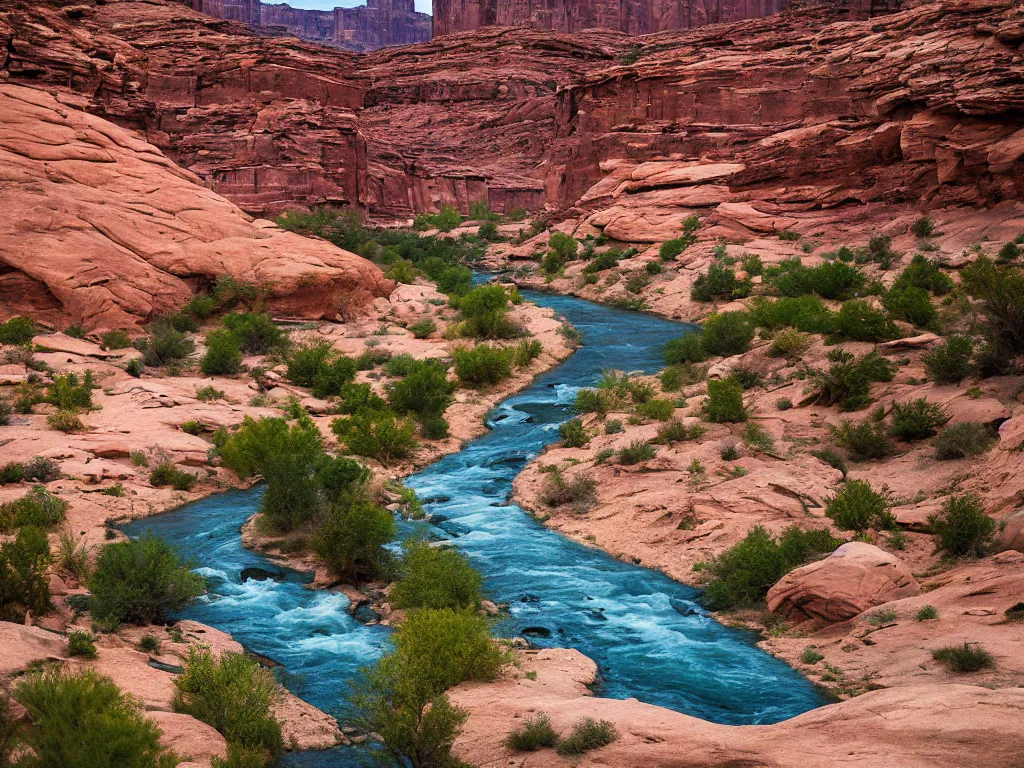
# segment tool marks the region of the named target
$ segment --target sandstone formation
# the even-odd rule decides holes
[[[196,10],[217,18],[238,21],[275,32],[282,32],[306,40],[354,51],[370,51],[389,46],[410,44],[429,40],[431,36],[431,15],[416,12],[413,0],[367,0],[365,5],[348,8],[337,7],[329,11],[321,11],[293,8],[286,3],[264,3],[259,0],[191,0],[191,6]]]
[[[809,619],[825,623],[845,621],[874,607],[895,600],[912,596],[918,592],[919,587],[910,570],[899,558],[873,545],[854,541],[842,545],[826,558],[791,571],[770,589],[767,596],[768,609],[783,615],[795,624]]]
[[[128,328],[183,305],[198,288],[211,285],[223,274],[268,288],[268,309],[293,317],[335,318],[343,311],[354,312],[392,287],[376,266],[336,247],[283,231],[266,221],[253,221],[227,200],[201,186],[196,176],[173,165],[159,150],[109,122],[65,106],[43,91],[0,83],[0,202],[7,213],[0,227],[0,320],[23,313],[56,325],[76,323],[90,329]]]

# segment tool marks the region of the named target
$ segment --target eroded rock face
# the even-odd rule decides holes
[[[158,149],[105,120],[65,106],[43,91],[0,83],[0,204],[6,212],[0,225],[0,319],[23,313],[60,325],[78,323],[88,329],[131,328],[153,316],[180,307],[199,288],[225,275],[268,287],[271,312],[300,317],[325,318],[356,311],[376,297],[387,295],[392,285],[374,264],[331,245],[286,232],[268,222],[254,221],[228,201],[200,185],[196,176],[175,166]]]
[[[901,560],[873,545],[860,542],[849,542],[840,546],[827,558],[793,570],[772,587],[767,596],[769,611],[779,612],[795,623],[811,620],[828,623],[845,621],[871,608],[887,602],[913,596],[919,591],[919,586],[909,569]]]

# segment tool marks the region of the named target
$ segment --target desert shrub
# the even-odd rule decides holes
[[[205,590],[205,578],[191,571],[191,564],[183,560],[165,540],[148,535],[140,539],[105,545],[98,558],[88,585],[93,597],[93,615],[100,618],[141,625],[164,623],[170,613],[182,610]]]
[[[704,403],[704,409],[708,420],[717,423],[739,422],[747,420],[747,412],[743,405],[743,391],[740,383],[727,379],[717,381],[713,380],[708,381],[708,396]]]
[[[407,330],[411,332],[416,339],[425,339],[437,331],[437,325],[433,319],[427,318],[418,321],[407,326]]]
[[[350,503],[345,499],[335,503],[321,515],[310,543],[311,549],[324,561],[331,573],[353,582],[359,582],[384,576],[389,572],[392,562],[391,553],[383,547],[395,538],[397,529],[392,512],[365,501]]]
[[[126,363],[125,370],[131,377],[140,378],[144,370],[143,360],[139,358],[133,358]]]
[[[7,426],[10,422],[10,417],[13,411],[13,408],[10,402],[0,397],[0,426]]]
[[[663,269],[662,265],[660,261],[650,261],[646,263],[645,268],[646,273],[651,276],[654,276],[662,273]]]
[[[159,741],[161,732],[154,722],[145,717],[136,701],[122,692],[109,678],[99,676],[92,670],[71,671],[52,670],[23,678],[14,687],[14,697],[28,712],[32,724],[22,732],[23,743],[31,752],[18,760],[18,765],[29,768],[171,768],[179,762],[178,757],[164,748]]]
[[[931,301],[929,293],[925,290],[912,285],[906,285],[893,288],[886,293],[882,300],[883,305],[893,317],[900,319],[920,327],[931,327],[935,325],[937,317],[937,312]]]
[[[477,235],[478,237],[489,242],[497,242],[503,239],[499,232],[497,224],[491,221],[486,221],[478,228]]]
[[[71,373],[55,376],[53,382],[47,389],[44,401],[55,406],[60,410],[67,411],[87,410],[93,408],[92,391],[96,386],[91,371],[87,371],[81,379],[77,374]]]
[[[728,378],[739,384],[744,391],[761,386],[763,382],[763,376],[756,371],[743,365],[739,365],[730,371]]]
[[[934,620],[939,618],[939,614],[937,608],[931,605],[925,605],[916,613],[915,618],[918,621]]]
[[[604,433],[608,435],[620,433],[625,430],[621,421],[616,419],[610,419],[605,422],[604,429]]]
[[[818,555],[832,551],[843,542],[822,529],[804,529],[792,525],[776,538],[763,526],[754,526],[745,537],[713,560],[695,565],[695,569],[702,574],[706,585],[700,601],[712,610],[727,610],[740,605],[755,603],[762,600],[772,586],[787,573]]]
[[[0,323],[0,344],[17,345],[22,345],[31,342],[36,333],[36,328],[35,324],[31,319],[22,317],[15,317],[5,322]]]
[[[574,418],[559,425],[559,435],[562,439],[566,447],[575,448],[584,447],[589,442],[590,438],[581,420],[577,418]]]
[[[287,361],[286,378],[293,383],[305,387],[312,387],[316,376],[330,361],[334,355],[334,350],[330,342],[316,342],[302,345],[293,350]]]
[[[490,284],[479,286],[469,291],[458,300],[458,306],[462,314],[462,335],[470,337],[488,339],[507,339],[522,335],[522,331],[508,319],[507,312],[509,301],[507,292],[503,286]]]
[[[806,648],[801,654],[800,659],[802,663],[812,665],[824,659],[824,655],[820,653],[813,648]]]
[[[566,481],[560,472],[555,471],[550,473],[542,490],[539,497],[542,502],[551,507],[558,507],[571,504],[579,513],[585,511],[588,506],[597,500],[597,481],[583,475],[578,475],[570,481]]]
[[[789,410],[793,408],[793,401],[789,398],[778,398],[775,403],[777,410],[782,411]]]
[[[84,432],[87,428],[76,412],[68,410],[59,410],[48,416],[46,421],[48,426],[52,429],[66,433]]]
[[[435,547],[426,542],[416,541],[407,546],[402,563],[401,575],[390,593],[390,601],[399,608],[460,609],[477,609],[482,597],[482,577],[471,565],[464,554],[450,547]]]
[[[619,254],[616,250],[611,249],[603,252],[595,257],[583,270],[584,275],[592,275],[596,273],[613,269],[618,266]]]
[[[89,659],[97,658],[97,651],[93,637],[89,632],[81,631],[71,631],[68,636],[68,641],[67,656],[72,657],[80,656]]]
[[[486,344],[479,344],[471,348],[457,348],[452,351],[455,371],[460,381],[471,386],[481,386],[497,384],[511,376],[515,353],[515,349],[503,348]]]
[[[994,658],[979,645],[965,642],[960,646],[949,646],[933,650],[932,655],[933,659],[942,663],[952,672],[961,673],[975,672],[987,668],[995,667]]]
[[[456,387],[455,383],[448,380],[447,367],[439,361],[431,360],[413,361],[407,369],[404,378],[387,386],[389,404],[399,413],[414,413],[421,417],[442,415],[447,408],[453,401],[453,394]]]
[[[574,403],[574,409],[580,413],[595,413],[602,414],[607,413],[611,405],[611,398],[606,392],[596,389],[587,388],[578,390]]]
[[[225,329],[211,331],[205,338],[206,351],[200,361],[200,370],[206,375],[234,375],[241,370],[242,354],[238,339],[232,332]]]
[[[131,339],[125,330],[113,330],[103,333],[100,338],[102,346],[109,350],[116,350],[129,348],[131,345]]]
[[[665,363],[670,366],[688,363],[696,363],[708,360],[709,354],[703,346],[703,332],[695,331],[670,341],[666,344],[664,356]]]
[[[543,345],[538,339],[523,339],[515,348],[515,352],[513,360],[515,366],[519,368],[525,368],[543,352]]]
[[[386,273],[386,277],[403,284],[413,284],[420,273],[411,261],[399,258],[391,266]]]
[[[937,296],[946,295],[953,290],[954,284],[951,278],[940,270],[936,263],[927,259],[922,254],[916,254],[911,262],[901,273],[893,284],[893,289],[897,290],[912,286],[932,293]]]
[[[938,538],[937,549],[953,557],[982,557],[987,551],[997,527],[996,522],[986,514],[981,500],[974,494],[966,493],[947,497],[939,513],[929,517],[929,523],[932,531]]]
[[[549,275],[555,275],[561,271],[564,267],[565,263],[564,257],[558,252],[553,250],[548,252],[543,258],[541,262],[541,267],[544,272]]]
[[[924,359],[925,368],[929,376],[936,382],[942,384],[958,384],[965,378],[969,377],[974,371],[972,360],[974,349],[974,343],[970,337],[962,336],[951,336],[925,354]]]
[[[772,343],[767,354],[773,357],[783,357],[789,359],[795,359],[801,357],[810,347],[812,342],[810,337],[795,329],[788,328],[777,331],[772,338]]]
[[[52,561],[47,535],[43,529],[28,524],[19,529],[15,538],[0,545],[0,620],[22,622],[28,612],[35,616],[44,615],[50,608],[49,580],[47,570]]]
[[[436,284],[439,291],[450,296],[461,296],[472,290],[472,270],[462,266],[449,266],[439,273],[436,279]]]
[[[20,482],[25,476],[24,465],[18,462],[10,462],[0,467],[0,484],[12,484]]]
[[[570,235],[560,232],[554,232],[550,235],[548,245],[566,261],[573,259],[577,253],[578,244],[576,240]]]
[[[834,325],[834,315],[817,296],[808,295],[795,298],[783,298],[772,300],[757,297],[752,301],[749,311],[751,322],[756,326],[775,331],[785,328],[793,328],[806,333],[830,333]]]
[[[934,223],[929,217],[925,216],[918,219],[911,225],[910,230],[912,234],[919,238],[923,238],[930,237],[934,231]]]
[[[1020,245],[1012,241],[1004,244],[1000,249],[997,255],[998,262],[1012,262],[1019,258],[1024,251]]]
[[[718,355],[726,357],[740,354],[747,351],[754,336],[754,327],[750,321],[748,313],[744,312],[726,312],[714,314],[705,322],[701,336],[703,348],[709,355]]]
[[[824,405],[838,405],[841,411],[850,411],[862,409],[871,402],[870,393],[870,383],[892,381],[896,368],[875,351],[855,360],[852,355],[841,355],[824,371],[819,370],[814,372],[815,402]]]
[[[710,265],[706,273],[698,276],[691,287],[691,298],[696,301],[703,302],[709,302],[717,298],[742,298],[749,295],[752,285],[749,279],[737,280],[734,270],[715,260]]]
[[[840,471],[845,478],[847,472],[847,465],[843,456],[838,452],[831,448],[824,448],[817,450],[811,451],[811,455],[828,465]]]
[[[774,441],[771,435],[757,424],[751,422],[746,425],[743,436],[744,443],[749,447],[760,452],[767,452],[773,450],[774,446]]]
[[[961,272],[961,282],[968,294],[981,301],[985,320],[982,330],[994,358],[1001,358],[1004,365],[1011,358],[1024,352],[1024,273],[1012,266],[998,266],[982,255]]]
[[[874,308],[869,302],[859,299],[854,299],[844,303],[835,317],[835,332],[843,338],[856,341],[875,342],[887,341],[898,337],[900,332],[897,326],[882,312]]]
[[[556,746],[556,751],[559,755],[566,756],[579,755],[589,751],[609,745],[618,739],[618,734],[613,724],[605,720],[598,721],[588,717],[577,721],[569,735],[559,740]]]
[[[410,457],[417,446],[415,422],[407,418],[400,418],[388,411],[363,409],[349,417],[335,419],[330,427],[351,454],[375,458],[385,464]]]
[[[553,747],[559,738],[551,725],[549,717],[545,713],[541,712],[533,717],[526,720],[522,726],[511,731],[504,741],[505,746],[510,749],[518,751],[535,751],[543,747]]]
[[[139,650],[146,653],[154,653],[159,654],[161,647],[161,641],[156,636],[149,634],[141,636],[138,645]]]
[[[340,395],[344,388],[353,381],[356,375],[357,365],[355,361],[343,355],[339,355],[331,357],[320,366],[313,377],[311,394],[315,397],[321,398],[334,397]]]
[[[835,496],[828,500],[825,513],[840,529],[860,532],[872,529],[894,529],[896,524],[895,518],[890,511],[890,503],[886,496],[874,491],[866,481],[856,480],[847,480]]]
[[[183,360],[195,352],[195,345],[191,338],[185,332],[177,330],[164,318],[153,323],[150,327],[150,336],[137,343],[143,354],[143,361],[145,365],[152,367],[160,367]]]
[[[170,485],[176,490],[183,491],[189,491],[199,479],[196,475],[178,468],[170,458],[159,461],[152,469],[148,481],[155,487]]]
[[[91,572],[91,567],[89,553],[90,549],[84,540],[78,541],[68,529],[60,534],[55,562],[59,570],[73,576],[84,583]]]
[[[645,419],[650,419],[660,421],[666,421],[672,418],[675,407],[674,401],[666,399],[652,399],[640,404],[636,407],[637,415]]]
[[[54,495],[43,486],[37,485],[20,498],[0,505],[0,533],[5,534],[23,526],[33,526],[46,530],[50,529],[64,522],[69,505],[68,502]]]
[[[618,452],[618,458],[620,463],[624,465],[634,465],[654,458],[656,454],[656,450],[650,443],[640,440],[635,440],[628,446],[621,447]]]
[[[697,424],[689,427],[676,419],[672,419],[667,421],[659,427],[657,434],[656,441],[661,444],[669,444],[697,439],[703,435],[705,431],[703,427]]]
[[[852,298],[862,291],[867,281],[862,271],[856,267],[837,260],[824,262],[815,267],[797,266],[773,277],[770,282],[782,296],[793,298],[813,294],[829,300],[844,300]]]
[[[230,743],[261,755],[265,765],[277,760],[285,748],[281,728],[272,711],[280,693],[279,687],[271,671],[260,667],[257,661],[239,653],[223,653],[216,657],[208,648],[191,648],[183,673],[175,679],[176,691],[172,702],[174,711],[189,715],[212,726]]]
[[[936,453],[936,458],[940,460],[954,460],[979,456],[987,452],[992,446],[996,439],[989,428],[983,424],[975,422],[962,422],[942,428],[933,443]]]
[[[855,424],[852,420],[844,419],[838,427],[831,427],[837,444],[847,450],[852,461],[868,461],[884,459],[896,453],[896,448],[883,425],[870,419]]]
[[[201,401],[204,402],[214,401],[225,397],[225,393],[210,385],[197,388],[196,393],[196,398]]]
[[[283,349],[287,344],[287,335],[273,323],[270,315],[261,313],[231,313],[224,316],[222,320],[224,325],[236,339],[242,351],[251,354],[261,355],[276,350]]]
[[[919,398],[905,403],[894,402],[892,408],[890,434],[906,441],[922,440],[934,436],[938,428],[950,420],[950,415],[940,404],[930,403],[926,398]]]

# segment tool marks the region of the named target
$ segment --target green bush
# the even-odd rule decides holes
[[[704,403],[704,409],[708,420],[715,423],[741,422],[747,420],[747,413],[743,403],[743,390],[739,383],[729,379],[722,380],[709,380],[707,387],[708,396]]]
[[[596,257],[584,268],[583,273],[586,275],[592,275],[602,271],[606,271],[617,267],[620,254],[615,249],[611,249],[601,253]]]
[[[47,571],[52,559],[46,531],[31,525],[25,525],[19,529],[15,538],[0,545],[0,620],[22,622],[29,611],[34,616],[44,615],[50,608],[49,578]]]
[[[440,272],[436,279],[436,284],[439,291],[450,296],[462,296],[471,290],[473,275],[471,270],[462,266],[451,266]]]
[[[317,343],[304,344],[293,350],[287,361],[286,378],[293,383],[305,387],[312,387],[316,376],[324,366],[328,364],[334,355],[334,350],[330,342],[315,342]]]
[[[847,465],[843,456],[838,452],[831,448],[825,448],[816,450],[810,452],[812,456],[840,471],[845,478],[847,472]]]
[[[200,361],[200,370],[207,376],[221,375],[233,375],[238,373],[241,369],[242,354],[238,339],[232,332],[225,329],[211,331],[205,338],[206,351]]]
[[[31,725],[22,731],[24,746],[31,750],[16,763],[27,768],[167,768],[175,766],[180,759],[160,745],[160,729],[143,714],[137,702],[131,697],[122,693],[112,681],[89,670],[74,672],[53,670],[24,677],[14,687],[14,697],[28,712]]]
[[[577,721],[569,735],[559,740],[556,746],[556,751],[559,755],[566,756],[579,755],[592,750],[606,746],[617,740],[619,736],[613,724],[605,720],[598,721],[588,717]]]
[[[143,361],[146,366],[155,367],[160,367],[183,360],[195,352],[195,345],[191,338],[185,332],[176,330],[166,318],[154,322],[150,327],[150,336],[136,343],[143,355]]]
[[[752,301],[749,311],[751,321],[753,325],[775,331],[786,328],[793,328],[806,333],[830,333],[834,330],[835,316],[818,297],[809,295],[795,298],[782,298],[775,300],[768,300],[758,296]]]
[[[406,327],[411,332],[416,339],[425,339],[437,331],[437,325],[433,319],[427,318],[411,324]]]
[[[785,328],[777,331],[772,338],[772,343],[767,354],[773,357],[781,357],[791,360],[799,359],[810,347],[812,342],[811,338],[798,330],[790,328]]]
[[[988,257],[980,256],[960,273],[962,285],[969,295],[981,301],[984,322],[982,331],[992,352],[991,358],[1005,365],[1010,359],[1024,352],[1024,324],[1020,319],[1024,314],[1024,272],[1013,266],[996,266]]]
[[[875,342],[887,341],[896,338],[900,335],[898,327],[882,312],[873,308],[869,302],[861,299],[855,299],[844,303],[835,317],[835,332],[843,338],[856,341]]]
[[[852,420],[844,419],[838,427],[831,427],[837,444],[847,450],[852,461],[868,461],[884,459],[896,453],[896,448],[883,425],[869,419],[855,424]]]
[[[943,504],[940,513],[930,516],[929,521],[932,531],[938,538],[937,549],[953,557],[981,557],[986,554],[997,527],[996,522],[987,515],[980,499],[974,494],[967,493],[949,496]]]
[[[560,232],[553,232],[549,237],[548,245],[565,261],[573,259],[576,255],[578,244],[576,240],[570,235]]]
[[[961,673],[975,672],[987,668],[995,667],[994,658],[979,645],[965,642],[960,646],[949,646],[931,651],[933,659],[942,663],[952,672]]]
[[[951,278],[940,270],[937,264],[918,253],[903,271],[893,284],[893,289],[901,289],[908,286],[912,286],[932,293],[937,296],[942,296],[952,292],[954,284]]]
[[[574,402],[574,409],[580,413],[597,413],[602,415],[608,412],[611,406],[611,398],[606,392],[596,389],[579,389]]]
[[[508,339],[523,335],[522,330],[513,324],[507,317],[508,295],[504,287],[492,284],[479,286],[469,291],[458,300],[458,306],[462,314],[462,332],[464,336],[486,339]]]
[[[761,452],[771,452],[774,448],[774,441],[770,433],[765,430],[755,423],[749,422],[745,428],[743,438],[745,444],[752,449]]]
[[[754,336],[754,327],[750,321],[750,315],[745,312],[725,312],[714,314],[705,322],[701,336],[703,348],[709,354],[727,357],[740,354],[747,351]]]
[[[550,507],[558,507],[571,504],[577,512],[582,513],[593,503],[597,501],[597,481],[583,475],[578,475],[570,481],[566,482],[561,472],[555,471],[549,474],[547,481],[539,496],[540,501]]]
[[[870,385],[874,382],[889,382],[894,377],[895,367],[876,352],[872,352],[855,360],[852,355],[845,354],[839,355],[826,371],[815,371],[813,377],[815,392],[814,401],[823,405],[839,405],[841,411],[850,411],[862,409],[870,403]]]
[[[509,348],[503,348],[486,344],[479,344],[471,348],[457,348],[452,351],[455,372],[461,382],[468,385],[478,387],[497,384],[510,377],[516,350]]]
[[[937,433],[937,429],[949,421],[950,415],[940,404],[930,403],[926,398],[919,398],[905,403],[894,402],[892,408],[892,414],[890,434],[905,441],[912,441],[925,439],[933,436]]]
[[[666,399],[652,399],[637,405],[636,410],[637,415],[644,419],[650,419],[660,421],[666,421],[672,418],[675,409],[675,405],[674,401]]]
[[[12,404],[5,399],[0,398],[0,426],[8,426],[10,422],[10,417],[13,411]]]
[[[543,345],[538,339],[523,339],[516,347],[513,361],[516,368],[524,368],[530,365],[531,362],[542,354],[543,350]]]
[[[478,229],[477,236],[482,239],[488,242],[498,242],[503,239],[499,231],[496,223],[488,221],[482,224]]]
[[[911,226],[910,230],[912,234],[919,238],[926,238],[931,236],[934,231],[934,223],[929,217],[925,216],[916,220]]]
[[[94,659],[97,655],[97,650],[95,645],[93,636],[88,632],[82,631],[71,631],[68,636],[68,644],[67,655],[70,657],[83,657],[87,659]]]
[[[417,447],[415,422],[407,418],[403,419],[388,411],[364,409],[349,417],[335,419],[330,427],[351,454],[375,458],[385,465],[397,460],[408,458]]]
[[[84,432],[87,428],[75,411],[60,410],[47,416],[47,425],[52,429],[66,433]]]
[[[962,422],[942,429],[933,442],[936,453],[936,458],[940,460],[955,460],[979,456],[987,452],[992,446],[996,440],[990,429],[983,424],[975,422]]]
[[[53,405],[62,411],[68,411],[87,410],[93,408],[92,391],[96,386],[91,371],[87,371],[81,379],[76,373],[71,373],[55,376],[52,383],[47,389],[44,401]]]
[[[620,463],[624,465],[634,465],[654,458],[656,454],[656,450],[650,443],[640,440],[635,440],[628,446],[621,447],[618,452],[618,458]]]
[[[885,496],[874,491],[866,481],[856,480],[847,480],[835,496],[828,500],[825,513],[840,529],[861,532],[871,529],[880,530],[893,530],[896,525],[895,517],[890,511],[890,502]]]
[[[705,349],[703,343],[703,332],[695,331],[670,341],[666,344],[664,356],[665,363],[670,366],[688,363],[696,363],[708,360],[709,354]]]
[[[350,503],[343,499],[333,505],[321,516],[310,542],[311,549],[325,562],[330,572],[352,582],[360,582],[374,579],[388,574],[392,564],[392,554],[383,547],[394,539],[398,531],[392,512],[365,501]]]
[[[336,397],[341,394],[344,388],[355,379],[357,366],[355,361],[343,355],[337,355],[330,358],[320,366],[313,378],[311,394],[315,397],[320,398]]]
[[[176,690],[172,704],[175,711],[192,716],[216,729],[228,742],[260,754],[264,765],[277,761],[285,748],[280,726],[273,713],[274,705],[280,694],[280,689],[272,673],[244,654],[225,652],[217,657],[207,648],[191,648],[183,673],[175,679]]]
[[[421,417],[442,415],[454,399],[455,383],[448,380],[447,373],[447,366],[436,360],[413,361],[404,378],[387,386],[389,404],[399,413],[414,413]]]
[[[706,377],[706,372],[703,368],[687,363],[668,366],[660,375],[660,383],[664,392],[671,392],[678,391],[683,387],[703,381]]]
[[[131,339],[125,330],[113,330],[103,333],[100,338],[102,346],[109,350],[113,350],[126,349],[131,347]]]
[[[102,549],[88,585],[93,597],[93,615],[99,618],[141,625],[164,623],[170,613],[182,610],[205,590],[205,578],[191,571],[191,564],[184,561],[170,545],[162,539],[148,535],[140,539],[110,544]]]
[[[435,547],[426,542],[416,541],[407,546],[402,564],[402,573],[390,594],[390,600],[397,608],[462,609],[478,609],[482,596],[482,577],[472,566],[464,554],[451,547]]]
[[[935,620],[939,618],[939,613],[936,607],[931,605],[925,605],[915,614],[915,619],[920,622],[930,620]]]
[[[658,428],[656,440],[659,444],[670,444],[698,439],[703,435],[705,431],[703,427],[699,425],[694,425],[690,427],[675,419],[670,419]]]
[[[866,278],[860,269],[840,261],[826,261],[814,267],[797,266],[773,277],[770,282],[782,296],[794,298],[812,294],[831,300],[846,300],[854,297],[864,289]]]
[[[283,349],[287,344],[287,335],[274,324],[269,314],[251,313],[231,313],[224,316],[222,321],[224,325],[236,339],[242,351],[249,354],[260,355],[266,354],[272,351]]]
[[[526,720],[522,726],[511,731],[504,741],[505,746],[511,750],[532,752],[544,747],[553,747],[558,739],[558,735],[552,727],[548,716],[541,712],[533,717]]]
[[[64,522],[69,503],[51,493],[43,486],[37,485],[20,498],[0,505],[0,534],[7,534],[24,526],[34,526],[44,530],[50,529]]]
[[[694,569],[703,574],[706,585],[700,601],[712,610],[729,610],[740,605],[756,603],[764,598],[770,588],[787,573],[818,555],[831,552],[843,542],[832,537],[826,529],[803,529],[792,525],[775,538],[764,526],[754,526],[745,537],[713,560],[695,565]]]
[[[919,327],[933,327],[936,323],[938,314],[932,303],[928,291],[912,285],[907,285],[893,288],[886,293],[882,300],[883,305],[893,317],[903,320]]]
[[[565,447],[574,448],[584,447],[589,442],[590,437],[580,419],[575,418],[563,423],[559,427],[559,435],[564,442]]]
[[[197,476],[189,472],[179,469],[170,458],[159,461],[152,469],[148,481],[155,487],[170,485],[176,490],[189,492],[198,480]]]
[[[717,261],[710,263],[707,273],[698,276],[692,284],[690,295],[694,301],[709,302],[719,298],[728,299],[745,297],[749,295],[753,284],[749,279],[737,280],[734,270]]]
[[[31,319],[22,317],[15,317],[5,322],[0,323],[0,344],[15,345],[22,345],[31,342],[36,334],[36,328],[35,324]]]
[[[998,262],[1012,262],[1019,258],[1024,251],[1021,246],[1014,242],[1006,242],[1000,249],[997,255]]]
[[[974,343],[971,338],[964,336],[951,336],[925,354],[924,359],[925,368],[928,374],[936,383],[945,384],[957,384],[974,373],[974,367],[972,360],[974,349]]]

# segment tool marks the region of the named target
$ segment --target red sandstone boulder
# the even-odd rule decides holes
[[[1018,552],[1024,552],[1024,510],[1018,510],[1005,519],[996,541],[998,551],[1014,550]]]
[[[827,558],[793,570],[771,588],[767,596],[768,610],[780,612],[790,620],[798,623],[809,620],[831,623],[845,621],[877,605],[918,594],[919,587],[908,567],[899,559],[875,546],[860,542],[849,542],[839,547]]]

